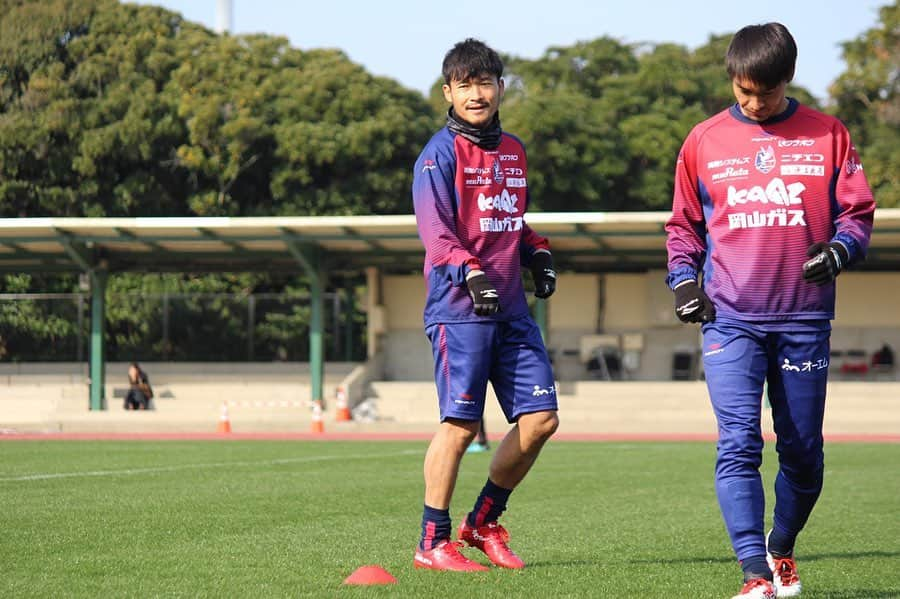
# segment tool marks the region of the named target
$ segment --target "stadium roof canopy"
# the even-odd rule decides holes
[[[387,271],[407,271],[421,268],[423,253],[412,214],[391,216],[131,218],[34,218],[0,219],[0,272],[82,272],[98,269],[110,272],[188,272],[297,271],[299,262],[314,261],[323,272],[377,266]],[[665,212],[531,213],[527,220],[540,234],[549,236],[559,270],[601,272],[665,269]],[[876,221],[868,259],[861,267],[866,270],[900,270],[900,209],[876,210]]]

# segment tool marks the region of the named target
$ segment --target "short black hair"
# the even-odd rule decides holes
[[[726,53],[726,69],[731,79],[745,79],[772,88],[793,79],[797,54],[797,47],[794,39],[786,27],[780,23],[771,22],[764,24],[747,26],[739,30],[732,39]]]
[[[504,65],[498,53],[483,42],[472,38],[468,38],[452,47],[445,55],[442,66],[442,73],[445,83],[449,85],[453,81],[464,81],[485,74],[493,75],[500,79],[503,73]]]

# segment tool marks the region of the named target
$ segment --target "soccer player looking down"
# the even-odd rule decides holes
[[[531,269],[537,298],[547,298],[554,292],[556,277],[547,239],[536,234],[524,221],[528,200],[526,155],[522,141],[501,130],[498,108],[504,91],[503,64],[498,54],[479,40],[468,39],[452,47],[443,60],[444,95],[450,106],[446,125],[426,144],[415,165],[412,192],[419,236],[425,248],[424,274],[426,281],[425,332],[433,347],[435,380],[439,399],[440,425],[428,449],[424,462],[425,496],[421,538],[414,557],[415,567],[440,570],[475,571],[488,569],[459,552],[462,542],[482,550],[494,565],[520,569],[524,562],[507,547],[508,532],[497,522],[513,489],[519,484],[558,425],[555,382],[541,334],[529,312],[521,279],[521,266]],[[451,541],[450,504],[463,455],[479,429],[489,380],[509,423],[515,423],[495,451],[485,486],[458,530],[458,541]]]
[[[801,587],[793,547],[821,492],[823,479],[823,423],[836,278],[843,269],[866,256],[875,205],[857,153],[842,122],[785,97],[786,86],[793,79],[797,50],[793,37],[782,24],[772,23],[745,27],[734,35],[725,58],[737,103],[694,127],[684,142],[677,161],[672,216],[667,222],[668,286],[674,291],[676,316],[684,322],[701,323],[703,360],[708,388],[718,427],[715,485],[724,522],[744,574],[744,585],[738,597],[774,598],[800,595]],[[780,468],[775,480],[774,522],[767,536],[764,525],[764,492],[759,471],[762,459],[761,399],[767,382]]]

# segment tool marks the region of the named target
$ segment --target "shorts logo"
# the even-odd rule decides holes
[[[800,365],[794,364],[790,362],[789,358],[784,358],[783,364],[781,365],[781,369],[786,372],[796,372],[800,373],[817,371],[828,368],[829,362],[827,357],[823,357],[819,358],[814,358],[801,362]]]
[[[718,343],[713,343],[709,345],[708,350],[703,354],[705,358],[706,357],[722,353],[726,350]]]
[[[551,395],[555,394],[555,386],[551,385],[547,387],[542,387],[538,385],[534,385],[532,396],[537,397],[547,395]]]

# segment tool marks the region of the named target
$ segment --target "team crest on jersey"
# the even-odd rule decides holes
[[[500,162],[494,161],[492,167],[492,172],[494,181],[498,184],[502,184],[504,180],[504,175],[499,163]]]
[[[757,170],[764,174],[768,174],[774,167],[776,163],[775,153],[771,145],[770,146],[762,148],[756,153],[754,163]]]

